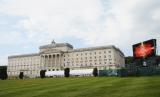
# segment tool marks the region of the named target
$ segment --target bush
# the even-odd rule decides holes
[[[8,78],[7,71],[7,67],[5,66],[0,66],[0,79],[5,80]]]
[[[98,70],[99,69],[95,68],[93,70],[93,76],[96,77],[98,76]]]
[[[5,80],[8,78],[7,72],[3,71],[1,72],[0,73],[0,79]]]
[[[69,77],[70,75],[70,69],[69,68],[65,68],[64,73],[65,77]]]
[[[41,70],[40,72],[40,76],[41,78],[45,78],[45,74],[46,70]]]
[[[21,79],[23,79],[24,75],[23,72],[20,72],[19,77]]]

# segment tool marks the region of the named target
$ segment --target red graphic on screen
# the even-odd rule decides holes
[[[134,53],[136,58],[138,58],[145,57],[143,58],[150,56],[154,53],[154,48],[152,44],[150,43],[142,44],[144,43],[141,44],[136,47],[135,48]]]
[[[135,59],[138,59],[151,57],[156,56],[156,39],[153,39],[149,40],[136,44],[133,45],[133,55]]]

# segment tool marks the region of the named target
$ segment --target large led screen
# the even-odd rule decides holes
[[[144,42],[133,45],[133,55],[135,59],[145,58],[153,56],[157,55],[156,54],[156,39],[151,39],[153,40],[144,41]]]

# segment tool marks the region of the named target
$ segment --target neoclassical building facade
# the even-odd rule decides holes
[[[8,58],[8,69],[7,67],[8,76],[13,77],[19,76],[19,73],[22,72],[24,73],[24,76],[32,78],[41,76],[40,75],[40,70],[55,71],[64,70],[64,68],[77,69],[91,69],[96,67],[100,70],[107,69],[117,69],[123,67],[124,67],[125,62],[124,55],[122,51],[116,47],[112,45],[105,46],[101,46],[85,48],[73,49],[73,47],[71,44],[67,43],[55,43],[53,40],[52,43],[47,45],[41,46],[38,48],[40,49],[39,53],[29,54],[18,55],[10,56]]]

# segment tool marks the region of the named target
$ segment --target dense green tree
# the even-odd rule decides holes
[[[64,72],[65,77],[69,77],[70,75],[70,68],[66,68],[65,67]]]
[[[134,57],[132,56],[127,56],[129,57],[125,57],[125,64],[129,64],[134,62]]]
[[[0,79],[4,80],[8,78],[7,71],[7,66],[0,66]]]
[[[98,76],[98,70],[99,69],[95,68],[93,70],[93,76],[96,77]]]
[[[40,76],[41,78],[45,78],[45,74],[46,70],[41,70],[40,72]]]
[[[23,79],[24,75],[23,72],[20,72],[19,77],[21,79]]]

